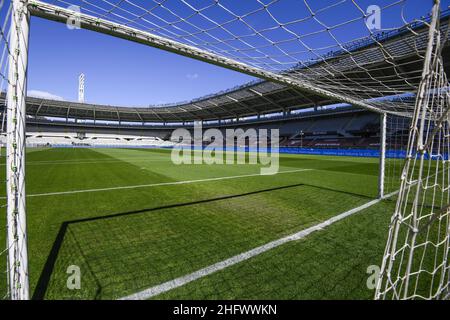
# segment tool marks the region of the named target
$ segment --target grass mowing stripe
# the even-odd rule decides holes
[[[66,221],[138,211],[142,214],[70,225],[69,231],[63,240],[60,253],[50,259],[56,259],[55,270],[51,276],[47,298],[82,298],[115,299],[135,293],[185,275],[270,242],[313,226],[338,214],[359,206],[376,197],[377,164],[369,160],[351,159],[336,161],[328,157],[305,157],[281,155],[280,171],[299,169],[314,169],[313,171],[285,174],[264,178],[254,177],[189,184],[58,196],[28,198],[30,240],[30,278],[31,288],[35,287],[57,237],[60,226]],[[27,160],[47,162],[48,166],[30,166],[28,172],[29,194],[34,194],[193,180],[260,173],[258,167],[213,165],[209,166],[175,166],[170,161],[170,152],[167,162],[132,163],[139,158],[161,159],[161,155],[124,150],[105,150],[97,154],[92,149],[58,149],[32,153]],[[158,296],[172,295],[208,281],[212,277],[218,277],[286,248],[310,241],[310,237],[322,236],[322,231],[308,235],[307,241],[293,241],[256,257]],[[286,189],[179,208],[158,209],[173,205],[219,198],[224,195],[240,195],[255,191],[266,190],[280,186],[292,186],[304,183],[327,189],[323,191],[305,187]],[[82,291],[67,291],[67,265],[80,265],[85,272]],[[277,283],[265,284],[243,297],[257,297],[263,291],[276,288],[287,278],[278,268],[271,268]],[[126,162],[72,165],[73,162],[115,161],[131,159]],[[55,162],[67,162],[68,166],[51,164]],[[278,297],[276,292],[266,298]]]
[[[321,230],[334,223],[365,209],[366,209],[378,203],[384,199],[391,197],[398,192],[394,192],[381,199],[375,199],[360,206],[342,213],[323,222],[296,233],[273,241],[225,260],[212,265],[189,274],[172,280],[125,297],[118,299],[121,300],[142,300],[151,298],[160,294],[182,286],[186,284],[231,266],[249,259],[270,250],[292,241],[300,240],[312,233]]]
[[[129,189],[145,188],[163,186],[175,185],[190,184],[194,183],[214,181],[234,179],[240,178],[262,176],[267,176],[269,175],[257,174],[248,174],[244,175],[230,176],[211,178],[202,179],[194,180],[188,180],[169,182],[156,183],[152,184],[137,185],[116,187],[102,188],[95,189],[75,190],[71,191],[55,192],[36,194],[28,194],[27,197],[37,197],[50,196],[71,194],[82,193],[86,193],[107,191]],[[297,172],[310,171],[315,169],[298,169],[296,170],[290,170],[277,172],[275,175],[287,173],[293,173]],[[6,197],[0,197],[0,199],[6,199]]]

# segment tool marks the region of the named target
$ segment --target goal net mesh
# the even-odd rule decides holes
[[[392,176],[400,175],[400,188],[394,214],[391,221],[388,239],[381,272],[381,278],[376,295],[377,299],[444,299],[449,297],[449,275],[450,265],[448,260],[450,229],[450,204],[449,132],[450,86],[444,70],[441,52],[441,39],[438,30],[432,34],[432,48],[429,53],[430,57],[429,63],[424,66],[423,78],[415,102],[415,111],[409,127],[409,137],[406,149],[406,159],[400,172],[398,166],[392,165]],[[404,134],[395,134],[392,144],[404,146]],[[397,126],[403,133],[407,126]],[[392,122],[399,122],[398,118]]]
[[[400,182],[401,174],[406,156],[407,145],[409,134],[409,130],[411,123],[411,118],[388,114],[386,118],[386,149],[385,170],[384,193],[386,195],[393,195],[386,200],[392,201],[396,200],[397,193],[400,187]],[[414,97],[410,98],[414,100]]]
[[[3,246],[0,246],[0,299],[6,299],[10,297],[9,292],[9,271],[7,264],[8,250],[10,247],[7,242],[7,219],[6,208],[7,204],[5,188],[6,184],[5,177],[5,171],[0,174],[1,191],[0,196],[0,242]],[[8,81],[8,60],[10,55],[8,42],[10,35],[10,23],[12,8],[12,6],[4,1],[0,1],[0,93],[6,92]],[[4,138],[6,135],[6,99],[0,103],[1,114],[0,112],[0,135],[1,139],[0,144],[0,159],[1,163],[4,163],[6,152],[6,146],[4,143]]]
[[[332,0],[328,1],[254,0],[237,3],[229,0],[189,0],[152,1],[130,0],[119,1],[63,0],[52,0],[47,2],[88,15],[96,19],[116,23],[115,27],[125,26],[170,40],[189,47],[180,48],[179,52],[200,50],[226,58],[226,62],[233,66],[239,64],[269,72],[265,75],[276,77],[290,84],[319,93],[328,93],[338,101],[362,103],[377,110],[412,114],[415,104],[406,94],[416,91],[421,77],[424,53],[427,43],[431,5],[418,6],[415,0],[395,0],[379,1],[375,7],[367,1]],[[62,11],[57,13],[68,21],[77,22],[77,14]],[[31,8],[35,2],[42,8],[42,2],[30,0]],[[44,14],[46,9],[34,10],[37,14]],[[447,29],[447,22],[441,28]]]
[[[397,203],[390,227],[376,298],[448,298],[449,276],[449,160],[449,88],[442,51],[448,44],[449,10],[443,9],[439,16],[431,17],[431,5],[419,5],[415,0],[385,0],[373,7],[369,1],[332,0],[328,1],[266,0],[235,1],[231,0],[48,0],[42,1],[28,0],[30,14],[45,17],[52,15],[68,22],[87,21],[115,23],[111,33],[123,28],[131,39],[141,32],[177,44],[171,50],[200,59],[204,52],[221,58],[222,64],[238,71],[253,70],[274,83],[266,87],[269,91],[289,85],[298,95],[315,94],[320,98],[328,98],[327,103],[349,103],[380,113],[387,113],[385,194],[396,193]],[[8,58],[15,53],[11,50],[9,26],[13,15],[11,1],[0,1],[0,90],[3,95],[12,79],[8,79]],[[7,244],[1,255],[0,268],[7,273],[6,259],[8,248]],[[431,60],[427,62],[430,29],[434,27]],[[0,240],[6,242],[6,232],[2,232]],[[7,277],[1,277],[0,281],[7,281]],[[262,96],[267,92],[257,92]]]

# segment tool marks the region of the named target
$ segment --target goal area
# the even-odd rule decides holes
[[[365,1],[329,0],[325,1],[261,0],[236,1],[220,0],[117,1],[99,0],[13,0],[1,2],[0,11],[0,90],[4,103],[1,115],[6,144],[0,155],[6,159],[5,202],[2,207],[1,232],[5,233],[6,245],[0,248],[2,276],[8,290],[0,293],[4,299],[26,300],[31,298],[29,279],[25,164],[27,105],[27,76],[31,16],[66,24],[70,28],[80,28],[167,51],[256,77],[270,84],[266,92],[250,90],[245,94],[256,95],[286,116],[290,110],[267,97],[267,91],[288,88],[305,102],[305,106],[317,107],[322,105],[345,104],[380,115],[378,200],[395,202],[395,211],[386,213],[391,217],[386,239],[384,255],[379,263],[381,268],[374,295],[374,299],[450,299],[450,84],[447,77],[448,65],[450,12],[445,1],[435,0],[419,8],[414,0],[384,0],[373,6]],[[206,110],[207,117],[221,121],[229,111],[218,98],[214,103],[203,104],[197,101],[185,110],[195,122],[197,110]],[[247,116],[260,116],[259,112],[237,98],[228,99],[246,109]]]

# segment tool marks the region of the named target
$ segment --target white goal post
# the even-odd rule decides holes
[[[7,97],[7,138],[6,155],[7,229],[8,271],[10,291],[10,298],[16,300],[29,300],[28,265],[26,217],[25,172],[25,142],[27,75],[29,27],[30,17],[26,1],[18,0],[13,0],[12,3],[9,66]]]
[[[406,159],[401,176],[401,184],[394,214],[391,222],[387,244],[375,297],[377,299],[450,299],[450,263],[449,259],[450,239],[450,144],[450,86],[443,67],[443,58],[441,54],[441,38],[439,26],[439,1],[435,1],[429,29],[428,44],[425,56],[422,77],[415,102],[415,109],[411,124]]]

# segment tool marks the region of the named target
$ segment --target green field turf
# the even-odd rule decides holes
[[[90,299],[112,299],[119,298],[185,275],[266,243],[302,230],[374,199],[377,195],[378,159],[295,155],[282,155],[280,159],[280,175],[236,177],[259,174],[259,165],[174,165],[170,160],[170,151],[135,149],[29,149],[27,155],[27,199],[29,239],[30,283],[34,298],[59,299],[77,298]],[[227,299],[231,298],[254,299],[324,299],[328,298],[369,299],[375,293],[366,287],[368,265],[380,264],[393,207],[393,201],[384,201],[303,239],[286,244],[226,269],[155,297],[159,299]],[[80,290],[69,290],[66,286],[69,265],[79,265],[82,274]],[[219,177],[235,177],[231,179],[175,184],[171,182],[207,179]],[[97,189],[164,183],[162,185],[123,189],[91,191]],[[5,244],[5,233],[1,232],[0,241]],[[5,290],[6,282],[2,276],[1,289]]]

